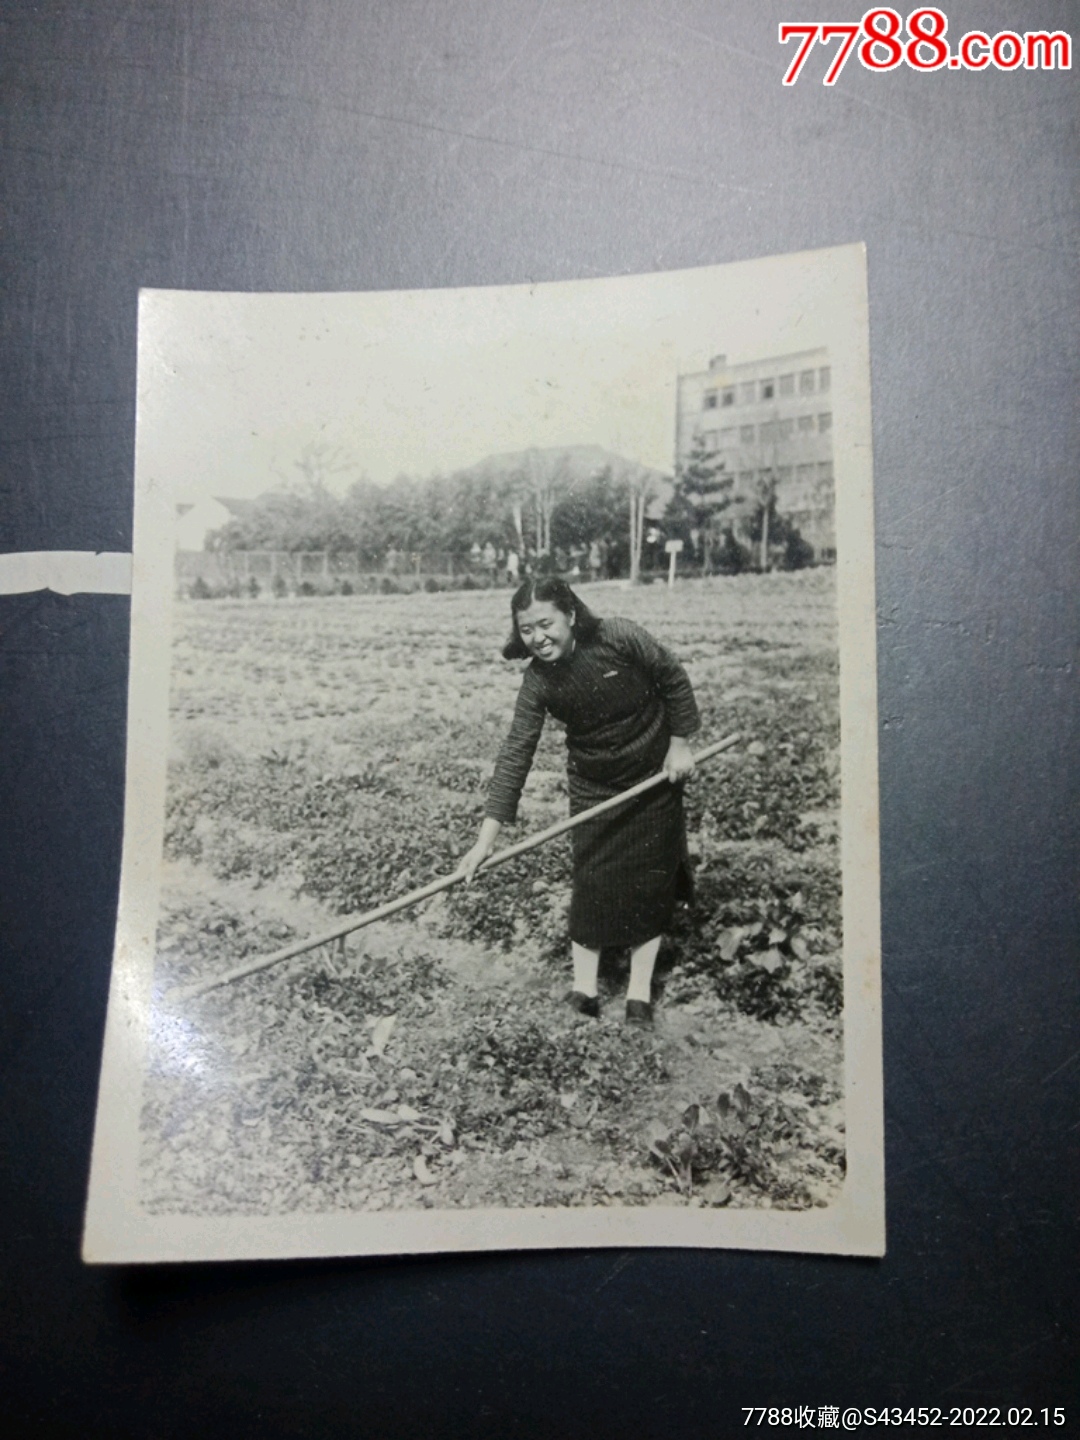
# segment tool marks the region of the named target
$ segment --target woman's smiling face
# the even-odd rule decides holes
[[[574,617],[567,615],[554,604],[546,601],[535,601],[527,609],[517,613],[516,622],[520,638],[530,653],[542,661],[551,663],[571,653],[574,643]]]

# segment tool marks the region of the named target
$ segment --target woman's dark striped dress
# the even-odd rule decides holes
[[[691,736],[700,722],[689,678],[675,657],[637,624],[621,618],[600,620],[597,634],[589,641],[579,641],[570,657],[550,664],[534,659],[524,673],[510,731],[502,747],[488,791],[486,814],[504,823],[513,821],[547,713],[566,727],[567,764],[571,814],[575,814],[661,770],[671,736]],[[677,901],[692,895],[680,786],[666,784],[572,831],[574,868],[570,921],[570,939],[591,949],[641,944],[666,929]]]

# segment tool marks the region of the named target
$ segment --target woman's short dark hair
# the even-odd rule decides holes
[[[590,642],[598,632],[599,620],[564,580],[554,575],[527,579],[514,593],[511,599],[512,630],[502,652],[505,659],[522,659],[530,657],[530,653],[521,639],[517,626],[517,615],[538,601],[550,603],[568,617],[573,617],[575,622],[574,632],[576,639],[582,643]]]

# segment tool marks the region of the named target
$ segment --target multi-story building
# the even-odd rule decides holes
[[[734,477],[734,502],[725,513],[737,533],[744,531],[763,494],[775,492],[777,512],[796,525],[819,561],[835,560],[835,533],[829,356],[823,348],[729,365],[725,355],[714,356],[707,370],[677,377],[676,463],[684,464],[698,440],[723,463],[725,471]]]

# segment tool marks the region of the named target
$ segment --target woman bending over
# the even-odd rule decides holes
[[[512,822],[547,714],[565,725],[570,812],[576,814],[663,770],[669,782],[573,830],[573,881],[569,920],[573,965],[572,1003],[583,1015],[599,1015],[598,970],[600,947],[630,947],[631,963],[625,1018],[641,1024],[652,1021],[651,984],[659,944],[678,900],[693,897],[680,783],[694,771],[694,759],[687,740],[700,724],[689,677],[674,656],[636,623],[621,618],[596,618],[563,580],[554,577],[526,581],[511,597],[512,633],[503,651],[505,658],[528,658],[511,726],[496,763],[478,839],[458,868],[469,879],[492,852],[502,825]]]

